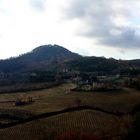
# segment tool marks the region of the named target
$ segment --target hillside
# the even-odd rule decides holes
[[[51,117],[37,120],[22,124],[22,125],[13,126],[13,127],[5,129],[0,129],[0,134],[1,140],[8,140],[6,139],[17,140],[22,139],[22,138],[26,139],[45,140],[43,139],[52,140],[87,140],[85,139],[92,140],[113,139],[119,140],[121,137],[127,134],[128,128],[125,127],[126,123],[126,121],[124,124],[123,120],[115,116],[106,114],[101,112],[89,110],[85,110],[81,111],[77,111],[69,113],[65,113],[61,115],[58,115]],[[129,120],[128,120],[127,124],[131,121]],[[119,122],[121,121],[122,123]]]
[[[0,63],[0,71],[3,72],[13,72],[28,71],[42,69],[48,70],[55,66],[57,64],[61,62],[70,60],[75,59],[81,57],[81,56],[75,53],[73,53],[66,49],[60,46],[56,45],[44,45],[39,47],[38,47],[33,50],[32,51],[14,58],[7,59],[5,60],[1,60]]]
[[[133,60],[129,60],[128,62],[134,67],[140,68],[140,59],[137,59]]]
[[[78,71],[85,72],[96,72],[111,73],[115,73],[133,68],[140,68],[140,61],[139,59],[135,60],[128,60],[126,61],[122,60],[118,60],[111,58],[108,59],[103,57],[93,57],[95,56],[89,57],[84,57],[78,54],[72,52],[58,45],[44,45],[38,47],[34,49],[30,52],[24,54],[17,57],[11,58],[4,60],[0,60],[0,72],[4,72],[5,73],[9,72],[11,73],[35,71],[37,70],[40,71],[56,71],[56,68],[60,70],[61,69],[65,68]]]
[[[79,139],[80,140],[93,140],[92,136],[99,136],[100,140],[106,139],[111,140],[120,140],[127,134],[129,130],[132,126],[132,121],[133,117],[130,113],[136,105],[139,105],[140,100],[140,96],[139,91],[132,89],[124,89],[124,91],[116,92],[118,93],[112,92],[101,93],[97,92],[76,92],[70,91],[75,85],[68,83],[70,84],[65,84],[55,87],[48,89],[37,91],[33,91],[27,92],[22,95],[20,93],[6,94],[0,94],[0,113],[7,114],[14,117],[9,120],[1,115],[1,125],[0,134],[1,140],[4,140],[11,139],[9,140],[28,139],[45,140],[43,139],[51,140],[59,137],[55,140],[62,140],[63,136],[65,140],[66,140],[68,135],[72,136],[70,140],[78,140],[75,136],[81,134],[86,134],[87,138]],[[18,97],[26,97],[31,96],[35,100],[31,104],[20,106],[15,106],[14,103],[7,101],[14,101]],[[2,125],[7,123],[7,121],[13,122],[13,118],[22,114],[20,117],[24,117],[28,112],[34,115],[32,119],[28,115],[29,119],[20,121],[16,124]],[[76,101],[77,98],[81,100],[80,106],[78,108]],[[83,105],[87,105],[89,108],[79,108]]]
[[[0,60],[0,85],[23,82],[53,82],[66,80],[73,78],[78,74],[76,73],[92,73],[88,76],[92,76],[111,75],[135,75],[135,76],[139,75],[140,71],[140,60],[117,60],[113,58],[97,57],[94,56],[90,57],[85,57],[78,54],[72,52],[58,45],[44,45],[38,47],[34,49],[30,52],[24,54],[17,57],[11,58],[4,60]]]
[[[103,57],[83,57],[77,60],[78,61],[73,61],[73,60],[68,62],[67,65],[73,69],[84,72],[99,72],[107,74],[116,73],[121,71],[122,70],[129,69],[129,65],[130,66],[129,62],[127,62],[120,60],[113,59],[111,58],[112,59],[107,59]]]

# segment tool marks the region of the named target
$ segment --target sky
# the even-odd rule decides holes
[[[136,0],[0,0],[0,59],[3,59],[19,55],[28,52],[37,47],[41,45],[51,44],[55,44],[60,45],[72,51],[80,54],[86,56],[103,56],[108,58],[111,57],[118,59],[140,59],[140,5],[140,1]]]

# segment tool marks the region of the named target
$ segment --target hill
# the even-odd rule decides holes
[[[140,68],[140,61],[139,59],[135,60],[118,60],[111,58],[108,59],[104,57],[94,57],[96,56],[88,57],[84,57],[78,54],[72,52],[58,45],[45,45],[37,47],[30,52],[24,54],[17,57],[6,59],[4,60],[0,60],[0,72],[8,73],[8,72],[12,73],[32,71],[39,70],[44,70],[51,71],[62,68],[64,67],[68,69],[72,69],[77,71],[88,72],[100,72],[111,73],[116,71],[120,71],[132,68]]]
[[[116,73],[120,72],[120,71],[125,69],[129,69],[130,65],[128,61],[118,60],[112,58],[108,59],[103,57],[81,57],[83,58],[79,58],[77,61],[73,61],[73,60],[68,62],[67,65],[73,69],[83,72],[95,72],[107,74]]]
[[[133,60],[129,60],[129,63],[134,67],[140,68],[140,59],[135,59]]]
[[[117,60],[113,58],[97,57],[94,56],[90,57],[84,57],[78,54],[72,52],[59,45],[44,45],[38,47],[34,49],[30,52],[23,54],[17,57],[11,58],[4,60],[0,60],[0,85],[2,85],[6,83],[25,82],[44,82],[57,81],[61,81],[65,79],[69,79],[73,77],[78,73],[92,73],[93,76],[102,75],[123,75],[121,74],[128,75],[136,75],[140,74],[140,60]]]
[[[81,56],[75,53],[73,53],[66,49],[60,46],[56,45],[44,45],[36,48],[30,52],[27,53],[14,58],[10,58],[5,60],[1,60],[0,63],[0,71],[3,72],[16,72],[34,70],[43,69],[48,70],[55,66],[56,64],[61,62],[70,60],[75,59],[81,57]]]

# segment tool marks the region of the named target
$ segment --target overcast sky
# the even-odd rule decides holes
[[[83,55],[94,56],[98,56],[113,57],[119,59],[133,59],[140,58],[140,0],[0,0],[0,59],[8,58],[9,57],[18,55],[30,51],[38,46],[46,44],[56,44],[61,45],[72,51],[79,53]]]

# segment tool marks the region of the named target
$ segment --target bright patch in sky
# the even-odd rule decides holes
[[[72,51],[79,53],[83,55],[89,55],[111,57],[119,58],[124,59],[131,59],[140,58],[140,17],[140,2],[137,0],[126,0],[128,1],[120,0],[79,0],[0,0],[0,59],[7,58],[12,56],[16,56],[32,50],[34,48],[44,44],[56,44],[61,45]]]

